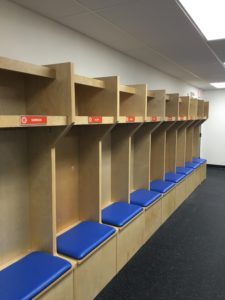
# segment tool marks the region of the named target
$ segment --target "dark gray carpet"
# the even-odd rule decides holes
[[[208,178],[183,204],[173,215],[139,251],[132,259],[95,299],[98,300],[123,300],[127,299],[132,300],[136,299],[141,300],[147,299],[152,300],[210,300],[225,299],[225,169],[211,168],[208,168]]]

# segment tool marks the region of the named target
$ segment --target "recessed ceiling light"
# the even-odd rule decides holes
[[[206,38],[208,40],[225,39],[225,19],[224,15],[225,7],[225,1],[221,0],[183,0],[179,0],[183,7],[195,23]]]
[[[219,82],[215,83],[209,83],[216,88],[220,89],[221,88],[225,88],[225,82]]]

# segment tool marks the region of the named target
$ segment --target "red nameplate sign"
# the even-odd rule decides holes
[[[179,116],[180,120],[184,120],[184,116],[180,116],[180,118]]]
[[[93,117],[88,117],[88,122],[91,123],[102,123],[102,116],[91,116]]]
[[[135,122],[135,117],[133,116],[129,116],[126,118],[126,122]]]
[[[150,120],[153,122],[157,122],[157,116],[154,116],[150,117]]]
[[[168,117],[167,118],[168,121],[172,121],[173,119],[174,118],[170,116]]]
[[[23,125],[46,125],[47,123],[47,116],[31,116],[25,115],[20,117],[20,124]]]

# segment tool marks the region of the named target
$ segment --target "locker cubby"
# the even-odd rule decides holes
[[[150,171],[151,181],[158,180],[164,180],[166,171],[166,143],[167,139],[166,138],[167,131],[172,125],[173,127],[174,122],[164,122],[152,133],[151,138],[151,152]],[[162,222],[165,222],[170,215],[174,212],[175,207],[174,200],[177,192],[174,187],[167,192],[163,194],[162,201]]]
[[[59,65],[54,69],[53,67],[39,66],[6,58],[0,57],[0,127],[4,128],[13,127],[47,125],[52,126],[67,125],[67,107],[69,99],[66,97],[67,83],[65,80],[65,75],[68,65],[66,64]]]
[[[190,107],[190,97],[188,96],[183,96],[179,97],[179,118],[177,118],[181,121],[185,121],[188,120]]]
[[[209,115],[209,102],[208,101],[204,101],[204,118],[207,119],[208,119]]]
[[[146,121],[151,122],[155,122],[164,121],[165,116],[166,102],[166,95],[165,90],[155,90],[151,91],[148,91],[147,94],[147,116]]]
[[[142,189],[146,190],[150,190],[149,186],[151,179],[150,169],[151,161],[150,163],[151,147],[151,134],[159,127],[161,123],[153,121],[155,123],[145,123],[134,132],[131,138],[131,150],[130,183],[130,193]],[[155,201],[147,207],[144,208],[144,212],[145,224],[143,241],[146,242],[160,226],[162,224],[161,205],[161,197]]]
[[[197,115],[197,119],[204,119],[204,100],[198,100]]]
[[[8,128],[0,130],[1,152],[0,158],[1,162],[1,195],[0,199],[1,205],[1,224],[0,237],[3,247],[0,248],[1,267],[27,254],[32,250],[41,250],[53,252],[53,241],[52,237],[53,227],[52,219],[51,162],[51,154],[48,136],[48,129],[38,128]]]
[[[53,151],[55,170],[56,213],[56,238],[73,228],[83,221],[94,221],[101,224],[101,205],[100,201],[101,197],[102,179],[100,168],[101,164],[101,141],[103,137],[110,129],[111,125],[103,125],[93,126],[82,125],[78,126],[71,126],[64,131],[58,138]],[[116,274],[116,236],[113,234],[81,259],[76,259],[69,257],[71,261],[77,263],[77,267],[74,270],[74,293],[79,300],[84,299],[93,299],[100,291]],[[74,238],[72,242],[79,246],[80,240],[75,241]],[[85,283],[82,279],[86,276]],[[100,274],[106,274],[102,278]]]
[[[173,121],[178,120],[179,114],[179,94],[173,93],[175,94],[166,94],[166,103],[165,120],[168,121]]]
[[[74,75],[74,84],[75,110],[75,114],[73,120],[75,124],[111,124],[116,122],[118,114],[118,78],[116,77],[90,78],[78,75]]]
[[[121,202],[130,203],[130,179],[131,159],[131,142],[132,136],[138,129],[141,124],[118,124],[110,130],[103,138],[101,142],[102,155],[101,162],[101,176],[102,180],[101,191],[101,210],[111,205],[111,204]],[[117,241],[117,272],[121,269],[143,244],[144,224],[144,217],[143,213],[140,213],[133,218],[126,224],[118,228]]]
[[[119,89],[119,107],[118,122],[121,123],[139,123],[144,122],[146,118],[147,102],[147,88],[146,84],[132,85],[128,85],[130,86],[120,84],[120,81],[118,77]]]
[[[198,115],[198,100],[193,98],[190,98],[190,105],[189,118],[187,119],[192,120],[193,120],[197,119]]]

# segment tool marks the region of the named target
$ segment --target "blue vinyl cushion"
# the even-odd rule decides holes
[[[180,174],[188,175],[193,172],[193,168],[181,167],[176,167],[176,172]]]
[[[181,181],[181,180],[185,178],[185,175],[184,174],[169,172],[165,174],[165,180],[171,182],[177,183]]]
[[[92,221],[83,221],[76,226],[69,230],[64,233],[57,238],[57,252],[73,258],[79,260],[83,258],[98,246],[102,243],[116,231],[115,229],[109,226]]]
[[[189,168],[196,169],[201,165],[200,163],[186,162],[185,165],[185,167]]]
[[[160,192],[161,193],[165,193],[167,192],[175,186],[175,183],[161,180],[155,180],[150,183],[150,189],[154,191]]]
[[[207,160],[205,159],[197,158],[193,158],[192,162],[197,163],[203,164],[207,162]]]
[[[65,260],[46,253],[40,252],[33,252],[28,255],[4,269],[0,273],[0,300],[26,300],[31,299],[36,296],[42,291],[59,278],[64,273],[71,268],[71,264]]]
[[[124,202],[116,202],[102,210],[102,222],[111,225],[119,227],[121,227],[127,223],[144,209],[142,207],[133,204],[129,204]]]
[[[143,207],[147,207],[148,206],[154,202],[159,198],[161,197],[161,194],[157,192],[153,191],[151,191],[143,189],[138,189],[130,194],[130,200],[131,204],[135,204]]]

